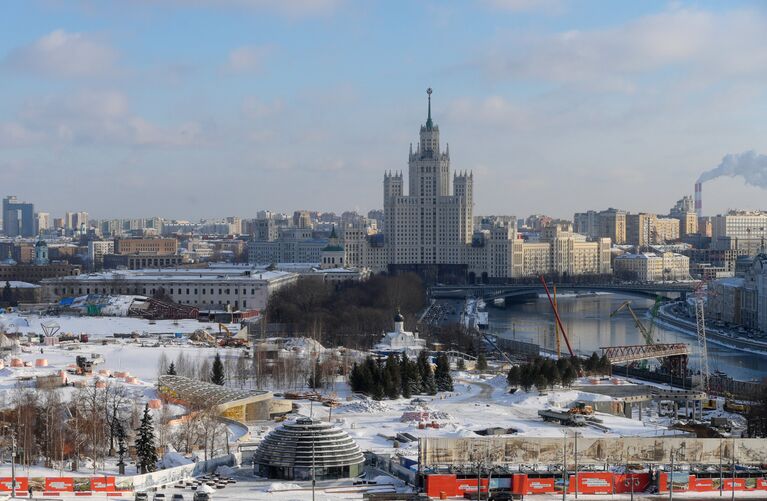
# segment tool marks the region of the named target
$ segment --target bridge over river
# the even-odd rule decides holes
[[[561,292],[607,292],[640,295],[654,297],[658,295],[669,297],[683,296],[694,291],[700,282],[694,281],[688,282],[621,283],[556,284],[557,290]],[[444,285],[432,286],[429,290],[430,297],[436,299],[463,299],[469,297],[480,298],[486,301],[491,301],[497,299],[531,295],[545,292],[542,283],[518,284]]]

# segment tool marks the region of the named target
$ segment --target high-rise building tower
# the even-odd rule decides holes
[[[2,213],[3,219],[3,229],[6,236],[13,237],[19,236],[26,237],[31,237],[35,235],[34,207],[32,203],[19,202],[15,196],[7,196],[3,201]]]
[[[431,112],[431,99],[432,89],[427,89],[428,103],[427,122],[420,127],[419,142],[414,152],[411,143],[408,166],[408,191],[405,195],[402,173],[387,173],[384,177],[384,204],[386,245],[388,250],[388,262],[395,265],[448,264],[462,264],[464,260],[463,249],[470,242],[473,231],[473,174],[465,172],[452,177],[452,194],[450,164],[449,145],[442,152],[439,137],[439,127],[433,123]]]

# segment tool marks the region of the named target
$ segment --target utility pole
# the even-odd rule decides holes
[[[723,495],[723,444],[721,439],[720,438],[719,461],[719,479],[720,481],[719,485],[720,497],[724,496]]]
[[[673,501],[673,483],[674,461],[674,450],[670,448],[671,456],[671,466],[670,470],[671,470],[668,476],[669,494],[669,501]]]
[[[735,471],[735,444],[733,439],[731,458],[732,471],[731,488],[731,500],[735,501],[735,482],[736,478]]]
[[[574,475],[575,487],[575,498],[578,499],[579,489],[579,479],[578,456],[578,440],[579,432],[576,431],[574,434],[574,465],[575,471]]]
[[[562,501],[566,501],[567,483],[567,456],[566,452],[567,438],[567,433],[565,430],[563,433],[563,478],[562,497]]]

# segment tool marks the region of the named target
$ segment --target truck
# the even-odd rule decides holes
[[[546,410],[539,410],[538,415],[545,421],[557,422],[564,426],[584,426],[586,423],[586,419],[583,415],[569,412],[568,410],[556,409],[548,409]]]

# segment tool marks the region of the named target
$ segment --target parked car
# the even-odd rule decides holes
[[[145,492],[136,492],[134,497],[134,501],[148,501],[149,499],[148,494]]]
[[[166,499],[166,497],[164,493],[155,493],[153,497],[153,501],[165,501]]]
[[[171,501],[184,501],[184,497],[183,495],[179,493],[176,493],[172,496]]]
[[[210,497],[208,493],[202,492],[196,492],[194,496],[193,501],[210,501]]]

